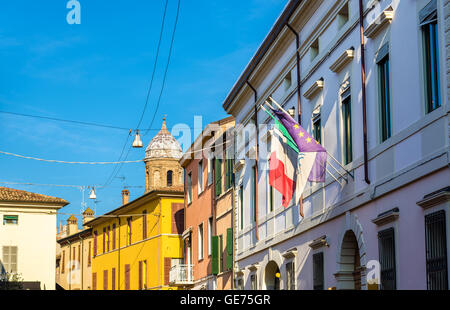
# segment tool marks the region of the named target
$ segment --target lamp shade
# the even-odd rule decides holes
[[[139,132],[137,129],[136,133],[135,138],[133,142],[132,147],[137,148],[142,148],[143,146],[143,144],[140,137]]]

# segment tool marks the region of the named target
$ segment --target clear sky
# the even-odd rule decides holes
[[[131,129],[136,127],[145,103],[154,64],[165,0],[81,0],[81,25],[70,25],[66,22],[67,0],[49,1],[21,0],[17,1],[1,1],[0,10],[0,111],[5,111],[104,124]],[[203,125],[227,116],[222,107],[222,102],[266,35],[288,1],[284,0],[235,0],[223,1],[201,0],[182,0],[171,60],[160,106],[151,125],[162,83],[177,7],[177,0],[169,0],[165,27],[158,64],[147,110],[140,128],[156,128],[143,137],[144,149],[130,149],[128,160],[143,159],[145,147],[160,127],[163,115],[167,113],[167,124],[170,130],[174,124],[184,123],[193,128],[194,115],[203,116]],[[40,158],[70,161],[117,161],[129,133],[125,130],[92,127],[0,113],[0,150]],[[12,157],[0,154],[0,182],[15,182],[87,186],[105,184],[115,168],[111,165],[79,165],[42,162]],[[144,193],[144,163],[123,164],[108,187],[97,191],[96,214],[102,214],[120,206],[123,186],[139,186],[130,188],[130,199],[135,199]],[[60,197],[70,202],[58,216],[58,223],[67,219],[70,213],[80,214],[82,198],[80,189],[71,187],[14,185],[1,183],[0,185]],[[88,199],[89,192],[85,190],[86,204],[94,209],[93,201]]]

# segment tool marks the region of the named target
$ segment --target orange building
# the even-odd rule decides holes
[[[234,117],[229,117],[222,120],[209,124],[186,153],[181,157],[180,163],[185,172],[185,230],[183,235],[185,250],[185,269],[193,268],[193,279],[189,279],[183,283],[186,288],[199,289],[232,289],[232,255],[233,241],[232,226],[233,169],[231,133],[234,127]],[[215,153],[197,151],[208,147],[208,145],[217,145],[211,148]]]

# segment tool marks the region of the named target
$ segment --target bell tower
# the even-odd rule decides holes
[[[166,118],[164,115],[162,126],[159,132],[152,139],[146,149],[144,161],[145,163],[145,191],[146,193],[153,190],[166,188],[183,186],[183,182],[182,178],[183,172],[182,168],[178,161],[182,156],[182,150],[180,145],[178,142],[167,129],[166,122]]]

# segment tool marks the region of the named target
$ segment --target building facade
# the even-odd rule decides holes
[[[56,227],[56,212],[69,203],[59,198],[4,187],[0,187],[0,215],[2,222],[0,226],[0,273],[18,274],[21,280],[24,289],[55,290],[55,263],[56,249],[55,245]]]
[[[169,280],[171,267],[178,264],[183,258],[182,236],[184,225],[184,192],[179,180],[181,168],[178,162],[182,154],[180,146],[176,140],[167,130],[164,118],[161,130],[151,141],[146,150],[145,164],[146,178],[146,193],[130,203],[128,190],[122,190],[122,206],[92,220],[85,224],[93,230],[92,290],[156,290],[179,289],[171,284]]]
[[[184,168],[185,180],[185,230],[183,235],[185,250],[185,261],[183,265],[174,268],[174,275],[193,275],[184,282],[184,277],[173,278],[174,283],[178,283],[186,288],[197,289],[232,289],[232,247],[227,246],[227,239],[232,246],[232,230],[233,165],[232,161],[233,155],[231,134],[234,127],[234,121],[233,117],[228,118],[209,124],[186,152],[180,160],[180,164]],[[227,268],[227,258],[229,268]]]
[[[305,0],[289,2],[223,103],[224,109],[235,117],[237,130],[236,156],[235,214],[234,218],[236,246],[235,267],[236,287],[248,289],[448,289],[450,197],[449,192],[449,84],[447,60],[448,56],[448,1],[438,0],[398,1],[361,1],[356,0],[322,1]],[[328,151],[326,183],[308,183],[305,189],[301,208],[293,200],[288,208],[281,207],[281,195],[268,185],[268,153],[274,123],[260,107],[270,96],[282,106]]]
[[[94,218],[94,212],[88,207],[83,213],[83,226],[81,230],[78,229],[78,222],[76,217],[72,214],[67,220],[67,224],[62,232],[57,234],[56,267],[56,282],[59,288],[67,290],[90,290],[92,282],[92,249],[93,245],[92,230],[84,225],[86,222]]]

